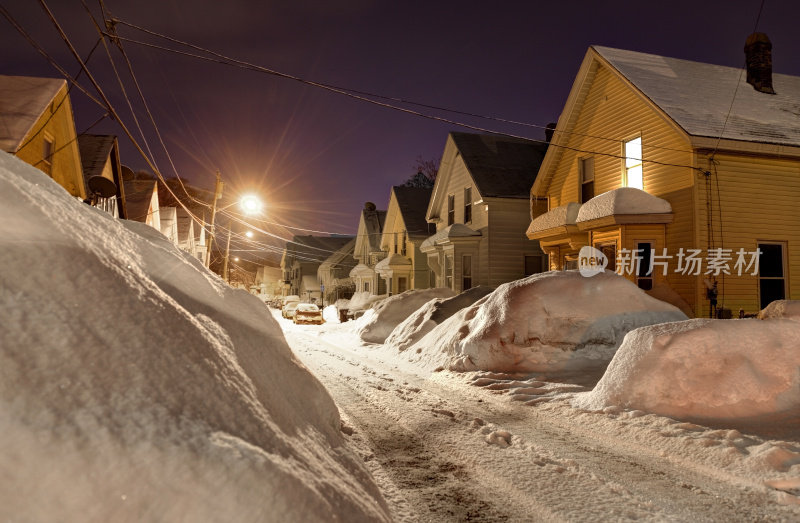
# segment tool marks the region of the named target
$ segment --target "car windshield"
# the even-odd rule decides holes
[[[302,304],[297,306],[297,312],[319,312],[319,308],[316,305],[312,304]]]

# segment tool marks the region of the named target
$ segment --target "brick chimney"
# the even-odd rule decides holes
[[[747,82],[753,86],[757,91],[770,94],[775,94],[772,85],[772,57],[771,55],[772,45],[767,35],[763,33],[753,33],[747,38],[744,49],[746,56]]]
[[[551,141],[556,127],[556,123],[548,123],[545,129],[545,138],[548,143]]]

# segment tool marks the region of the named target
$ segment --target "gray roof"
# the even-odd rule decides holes
[[[599,46],[592,47],[598,53],[690,135],[717,138],[722,131],[726,116],[731,108],[723,138],[744,141],[800,146],[800,77],[773,73],[774,95],[759,92],[746,82],[746,76],[740,69]],[[731,109],[734,91],[737,95]]]
[[[432,193],[432,188],[423,188],[400,186],[394,186],[392,189],[397,200],[400,213],[403,219],[407,232],[411,236],[417,235],[426,237],[431,233],[425,217]]]
[[[124,187],[128,219],[136,221],[145,222],[147,218],[151,200],[156,183],[155,180],[128,180],[124,182]]]
[[[530,198],[530,187],[532,186],[547,149],[546,143],[493,135],[476,134],[457,132],[451,132],[450,134],[468,169],[482,197]]]
[[[286,257],[298,257],[302,262],[321,263],[352,240],[354,236],[334,236],[330,237],[314,236],[309,235],[307,236],[295,236],[291,242],[287,242],[286,249]]]
[[[86,134],[78,136],[78,143],[83,171],[85,181],[94,176],[100,176],[112,151],[115,139],[114,135],[101,135]]]
[[[66,81],[62,79],[0,75],[0,149],[13,154],[17,152],[29,132],[62,87],[66,85]]]

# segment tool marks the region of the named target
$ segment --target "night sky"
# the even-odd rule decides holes
[[[557,120],[588,45],[596,44],[736,67],[742,67],[744,41],[754,28],[762,0],[662,2],[622,1],[412,2],[348,1],[300,2],[189,0],[106,0],[106,6],[116,18],[249,62],[319,82],[543,126]],[[386,208],[391,187],[413,175],[416,157],[440,157],[448,132],[459,127],[386,109],[284,79],[123,43],[180,175],[194,184],[212,190],[214,170],[221,170],[228,195],[257,190],[268,205],[268,220],[288,225],[340,233],[354,233],[365,200]],[[800,8],[795,0],[766,0],[757,29],[772,38],[774,72],[800,75]],[[36,0],[4,0],[3,5],[61,65],[74,74],[80,69]],[[1,17],[2,74],[59,76],[57,72]],[[48,0],[48,4],[84,58],[99,36],[79,0]],[[101,45],[88,64],[130,128],[135,128]],[[541,128],[518,126],[406,105],[422,112],[535,139],[544,138]],[[74,88],[71,94],[79,133],[105,112]],[[123,163],[137,170],[146,166],[115,123],[107,120],[90,131],[120,135]],[[164,176],[175,176],[149,126],[146,133]],[[178,46],[120,25],[117,34],[161,45]],[[98,0],[85,0],[96,16],[100,16]],[[118,67],[124,67],[118,51],[113,51]],[[147,120],[137,103],[140,121]],[[80,84],[91,87],[83,76]]]

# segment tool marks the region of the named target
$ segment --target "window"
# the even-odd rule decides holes
[[[397,284],[397,294],[402,293],[406,291],[408,286],[406,277],[398,277]]]
[[[406,247],[407,243],[406,236],[406,231],[403,231],[399,234],[401,234],[400,243],[400,253],[401,255],[406,256]]]
[[[454,195],[448,195],[447,206],[447,222],[448,226],[454,224],[454,206],[455,208],[454,199]]]
[[[616,243],[601,244],[597,247],[606,257],[608,261],[607,270],[614,272],[616,271]]]
[[[638,188],[643,190],[643,173],[642,150],[642,141],[640,136],[624,143],[625,169],[625,176],[624,185],[628,187]]]
[[[472,219],[472,204],[471,187],[464,188],[464,223],[471,223]]]
[[[445,274],[445,287],[452,289],[453,287],[453,255],[446,255],[445,258],[444,272]]]
[[[364,282],[363,287],[364,292],[369,292],[370,288],[370,283],[368,282]]]
[[[651,266],[651,262],[653,251],[653,245],[649,242],[636,242],[636,254],[639,258],[637,266],[637,277],[636,279],[638,287],[644,290],[651,290],[653,287],[653,275]]]
[[[539,255],[526,255],[524,258],[524,275],[527,276],[538,273],[542,272],[542,257]]]
[[[52,157],[54,153],[54,141],[52,137],[45,135],[43,140],[42,159],[42,168],[41,170],[48,174],[51,174],[52,168]]]
[[[784,244],[778,243],[759,243],[758,248],[761,252],[759,259],[759,284],[760,306],[762,309],[773,301],[778,300],[785,299],[786,293],[784,248]]]
[[[563,270],[576,270],[579,268],[579,264],[577,255],[565,255],[563,259]]]
[[[471,255],[462,255],[462,291],[472,288],[472,266]]]
[[[594,196],[594,159],[593,157],[579,159],[579,166],[580,190],[581,191],[579,203],[584,203],[593,198]]]

